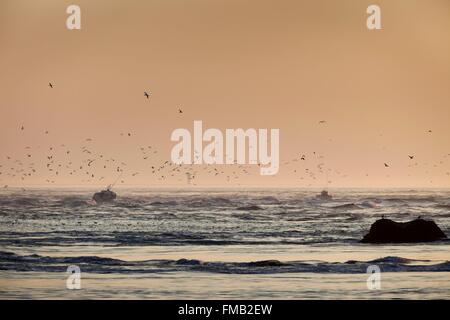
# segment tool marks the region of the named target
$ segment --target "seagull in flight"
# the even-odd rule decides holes
[[[148,100],[151,93],[147,93],[145,90],[144,95]]]
[[[53,88],[53,85],[50,81],[49,84],[48,84],[50,88]]]
[[[409,155],[408,156],[410,159],[414,159],[414,156],[412,155],[413,156]]]
[[[390,166],[386,163],[384,163],[385,168],[386,167],[388,167]]]
[[[178,109],[179,114],[180,113],[182,113],[184,112],[180,109]]]

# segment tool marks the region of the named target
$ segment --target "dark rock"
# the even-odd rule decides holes
[[[396,222],[389,219],[380,219],[371,225],[369,233],[365,235],[361,242],[364,243],[403,243],[426,242],[441,240],[447,238],[446,236],[434,221],[419,219],[407,222]]]
[[[178,265],[201,265],[202,263],[202,261],[195,259],[187,259],[183,258],[176,261],[177,266]]]
[[[281,266],[285,265],[285,264],[277,260],[263,260],[265,261],[261,261],[249,262],[248,264],[249,266],[258,267],[266,267],[277,266]]]

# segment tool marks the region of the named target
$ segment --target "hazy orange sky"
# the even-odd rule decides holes
[[[13,186],[42,185],[105,185],[116,180],[118,166],[124,171],[120,179],[123,185],[161,186],[166,185],[186,185],[185,171],[195,172],[196,185],[219,185],[324,187],[328,178],[330,187],[450,187],[450,0],[344,1],[325,0],[313,1],[217,0],[101,1],[1,0],[0,9],[0,183]],[[193,166],[170,172],[166,168],[152,172],[170,158],[171,147],[170,134],[175,128],[192,128],[194,120],[202,120],[205,128],[280,128],[280,172],[274,176],[259,176],[259,168],[228,166],[217,166],[221,174],[215,175],[211,168]],[[366,27],[366,7],[375,3],[382,7],[382,30],[369,31]],[[71,3],[81,6],[82,30],[68,30],[66,9]],[[150,99],[143,97],[144,90],[152,93]],[[291,161],[304,154],[306,161]]]

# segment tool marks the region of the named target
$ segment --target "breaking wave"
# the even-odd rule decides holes
[[[288,273],[321,273],[354,274],[366,273],[369,266],[376,264],[384,272],[450,272],[450,261],[437,262],[407,259],[400,257],[386,257],[369,261],[326,262],[308,261],[290,261],[266,260],[246,262],[212,262],[193,259],[163,260],[125,261],[116,259],[94,256],[68,257],[53,257],[34,255],[22,256],[9,252],[0,252],[0,270],[45,272],[65,272],[68,266],[74,264],[79,266],[82,272],[97,273],[120,273],[124,274],[131,273],[194,272],[200,272],[234,274],[265,274]]]
[[[333,208],[338,209],[345,209],[349,210],[356,209],[360,209],[360,207],[359,206],[354,204],[355,203],[347,203],[349,204],[345,204],[333,206]]]

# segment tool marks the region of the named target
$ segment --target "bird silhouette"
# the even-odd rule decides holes
[[[180,113],[182,113],[184,112],[180,109],[178,109],[179,114]]]
[[[48,84],[50,88],[53,88],[53,85],[50,81],[49,84]]]
[[[388,167],[390,166],[386,163],[384,163],[385,168],[386,167]]]
[[[144,91],[144,95],[148,100],[149,98],[149,93],[145,92]],[[150,94],[151,94],[151,93],[150,92]]]
[[[414,156],[408,155],[409,158],[412,159],[414,158]]]

